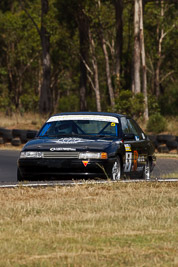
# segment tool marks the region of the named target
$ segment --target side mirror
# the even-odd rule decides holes
[[[131,133],[127,134],[124,134],[123,139],[126,140],[135,140],[135,135]]]

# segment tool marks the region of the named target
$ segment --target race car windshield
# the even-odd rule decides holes
[[[69,136],[73,135],[80,136],[89,136],[87,135],[96,136],[104,136],[108,137],[112,136],[113,137],[117,137],[118,135],[118,124],[114,122],[107,121],[87,120],[64,120],[60,121],[55,121],[47,122],[43,127],[40,132],[38,136],[41,137],[50,137]]]

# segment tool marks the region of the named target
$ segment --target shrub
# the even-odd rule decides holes
[[[161,109],[161,113],[164,115],[174,115],[172,116],[178,115],[178,82],[176,83],[175,81],[175,85],[172,85],[172,87],[165,90],[164,94],[159,97],[159,104]]]
[[[79,100],[78,96],[70,94],[72,95],[68,96],[64,96],[59,99],[59,102],[57,111],[60,112],[69,112],[73,111],[74,112],[79,110]]]
[[[137,119],[143,116],[144,110],[144,97],[142,93],[138,93],[134,95],[131,101],[132,110],[131,115],[135,118]]]
[[[156,113],[160,113],[160,107],[157,99],[156,96],[152,95],[148,95],[148,104],[149,116],[150,116]]]
[[[144,109],[144,98],[142,93],[135,94],[135,95],[129,90],[124,90],[120,92],[119,96],[116,100],[115,111],[120,113],[129,115],[135,118],[136,119],[143,115]]]
[[[29,92],[30,93],[24,94],[20,97],[21,107],[20,105],[20,110],[23,114],[23,112],[34,111],[38,111],[38,107],[39,97],[35,95],[34,94]]]
[[[10,104],[10,99],[8,97],[4,97],[0,96],[0,111],[6,111],[6,109]]]
[[[123,90],[125,91],[121,91],[118,98],[116,100],[115,110],[120,113],[125,114],[130,114],[131,112],[131,104],[132,92],[128,90]]]
[[[146,128],[148,132],[158,133],[162,132],[166,130],[166,120],[160,113],[156,113],[152,115],[151,115],[148,121],[147,126]]]
[[[10,96],[6,96],[6,95],[4,96],[0,96],[0,111],[5,112],[6,115],[13,115],[11,114],[15,111],[15,107],[14,102],[13,104],[10,98]]]

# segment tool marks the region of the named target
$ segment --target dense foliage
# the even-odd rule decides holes
[[[9,114],[16,110],[21,112],[32,111],[39,111],[40,94],[44,76],[44,65],[47,58],[49,59],[48,74],[50,78],[50,108],[46,112],[52,112],[86,110],[95,111],[95,110],[108,111],[127,112],[136,117],[142,116],[144,111],[143,91],[134,96],[132,88],[134,29],[134,1],[121,0],[27,0],[0,0],[0,110],[5,111]],[[178,26],[176,21],[178,16],[178,2],[173,0],[157,0],[153,1],[143,0],[144,37],[145,41],[148,99],[149,115],[156,113],[178,115]],[[48,37],[49,45],[46,50],[46,54],[43,53],[45,49],[43,37]],[[49,5],[42,17],[42,3]],[[117,26],[119,22],[123,22],[118,30]],[[118,10],[123,12],[117,13]]]
[[[151,115],[147,124],[147,129],[145,129],[149,132],[160,133],[166,130],[166,120],[161,114],[157,113],[154,113],[156,114]]]

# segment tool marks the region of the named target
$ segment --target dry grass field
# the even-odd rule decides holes
[[[120,183],[110,183],[103,185],[88,185],[68,187],[40,188],[29,188],[1,189],[0,200],[0,251],[1,255],[0,260],[0,266],[45,266],[118,266],[178,266],[178,183],[144,183],[137,183],[128,184]]]
[[[48,116],[44,117],[37,113],[25,113],[23,116],[17,113],[15,113],[11,116],[5,116],[5,114],[1,113],[0,114],[0,119],[1,117],[0,126],[1,127],[12,129],[18,128],[19,129],[32,129],[37,130],[41,128],[44,123],[48,118]]]

